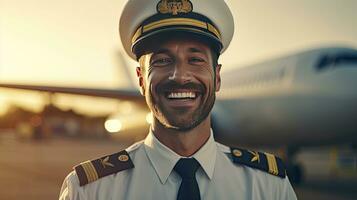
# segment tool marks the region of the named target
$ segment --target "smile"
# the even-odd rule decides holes
[[[170,99],[195,99],[197,95],[196,94],[195,92],[168,92],[166,95],[167,98]]]

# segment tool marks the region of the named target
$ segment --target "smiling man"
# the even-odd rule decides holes
[[[219,90],[220,84],[220,65],[217,65],[217,58],[216,54],[206,42],[195,39],[191,36],[180,32],[170,34],[170,37],[162,37],[160,45],[144,48],[151,52],[141,56],[139,60],[141,67],[136,68],[139,79],[139,83],[146,98],[147,103],[154,116],[154,121],[152,125],[152,131],[158,140],[180,155],[188,157],[192,155],[205,144],[210,136],[210,112],[214,104],[215,98],[215,92]]]
[[[63,184],[60,196],[60,200],[121,199],[196,199],[268,199],[277,200],[297,199],[286,175],[282,161],[274,155],[235,148],[231,148],[215,142],[210,125],[210,113],[215,101],[215,95],[220,89],[221,80],[220,73],[221,67],[218,63],[218,57],[228,47],[233,35],[234,25],[232,15],[224,0],[129,0],[124,8],[120,21],[120,34],[124,48],[128,55],[139,62],[137,69],[138,83],[154,118],[152,125],[145,140],[117,153],[81,163],[68,175]]]

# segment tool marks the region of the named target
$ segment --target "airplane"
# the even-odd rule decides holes
[[[273,147],[283,149],[291,180],[297,183],[301,181],[303,174],[301,167],[295,160],[296,153],[303,147],[312,146],[347,144],[357,148],[357,88],[357,49],[333,46],[306,50],[257,64],[221,73],[222,81],[221,89],[217,95],[217,99],[212,112],[212,127],[217,141],[230,146]],[[149,111],[146,107],[145,101],[137,89],[105,89],[62,87],[0,83],[0,87],[7,88],[49,92],[50,93],[63,93],[111,98],[125,100],[139,105],[140,111],[138,115],[147,117]],[[136,120],[131,127],[136,127],[141,123],[145,124],[144,120]],[[107,119],[113,121],[118,116],[114,114]]]

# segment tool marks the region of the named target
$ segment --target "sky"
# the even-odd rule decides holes
[[[118,33],[118,22],[125,0],[0,0],[0,81],[4,82],[72,86],[117,88],[122,87],[128,87],[131,79],[135,79],[135,64],[127,55],[124,62],[117,61],[117,54],[123,51]],[[236,27],[234,36],[230,46],[220,59],[224,71],[252,64],[290,53],[309,48],[332,46],[345,46],[357,48],[357,0],[226,0],[233,13]],[[43,103],[44,97],[35,93],[13,92],[6,90],[0,90],[0,113],[5,111],[6,103],[15,101],[26,105],[31,108],[39,109]],[[77,98],[69,96],[61,96],[56,99],[57,103],[65,107],[74,106],[86,111],[85,100],[91,105],[99,99]],[[98,104],[98,109],[111,110],[117,106],[116,101],[104,100],[108,107]],[[132,73],[128,76],[120,66],[124,64],[132,68]]]

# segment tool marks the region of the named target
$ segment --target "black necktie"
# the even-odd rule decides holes
[[[182,180],[178,193],[177,198],[177,200],[200,200],[200,193],[197,181],[195,175],[196,172],[200,165],[194,158],[181,158],[176,164],[174,168],[175,171],[181,176]]]

